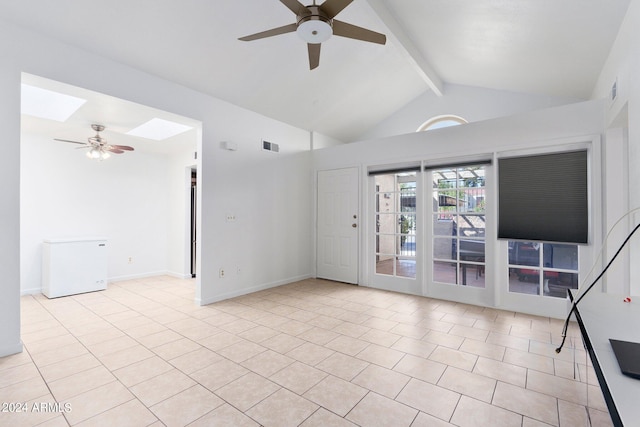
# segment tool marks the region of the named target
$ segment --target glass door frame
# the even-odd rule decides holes
[[[484,287],[465,286],[434,281],[434,264],[435,256],[433,219],[438,212],[437,206],[433,206],[432,200],[433,194],[433,170],[447,168],[447,161],[441,161],[442,167],[428,165],[423,174],[424,186],[424,191],[428,193],[429,201],[425,200],[424,221],[429,221],[423,233],[425,237],[424,264],[424,296],[479,305],[493,306],[497,296],[497,288],[495,278],[495,272],[499,262],[497,258],[496,241],[490,237],[494,235],[497,228],[496,181],[496,170],[493,156],[489,157],[491,161],[486,160],[487,155],[480,158],[451,159],[450,167],[460,167],[480,165],[484,163],[485,171],[484,194],[486,202],[484,212],[485,221],[484,258]],[[475,274],[470,272],[476,270],[470,270],[466,274]]]
[[[396,262],[402,258],[401,252],[394,254],[394,275],[380,274],[376,272],[377,257],[380,252],[377,246],[379,229],[379,201],[375,175],[368,175],[367,208],[367,229],[368,247],[366,253],[369,260],[367,270],[368,286],[398,292],[419,295],[423,295],[423,246],[424,234],[421,230],[423,226],[423,174],[422,170],[417,165],[412,168],[416,175],[415,183],[415,236],[415,278],[396,275]],[[395,170],[389,170],[388,175],[402,173],[402,168]],[[388,213],[397,215],[402,212],[394,210]],[[393,233],[400,237],[403,233]],[[394,193],[400,194],[400,189]]]
[[[484,273],[486,264],[485,248],[486,244],[486,206],[485,165],[475,165],[471,164],[431,169],[433,210],[431,220],[432,234],[431,239],[434,255],[431,260],[433,271],[431,278],[434,282],[455,285],[485,287]],[[468,269],[475,270],[475,278],[468,279]],[[450,265],[455,269],[451,275]]]

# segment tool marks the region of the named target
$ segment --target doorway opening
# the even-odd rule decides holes
[[[201,144],[202,125],[199,121],[90,90],[24,73],[22,77],[21,153],[20,218],[20,273],[21,295],[41,293],[42,242],[46,239],[70,237],[101,236],[108,240],[108,280],[113,282],[139,279],[162,273],[180,279],[191,279],[189,246],[191,173],[197,162],[193,155]],[[134,147],[131,151],[113,151],[108,159],[87,159],[84,141],[96,134],[89,127],[95,123],[106,126],[101,136],[114,145]],[[34,94],[47,94],[47,99],[35,98],[36,106],[53,111],[54,100],[71,98],[81,100],[79,107],[64,117],[49,118],[37,114],[39,110],[26,110],[24,106]],[[139,134],[144,124],[175,123],[173,135]],[[200,283],[197,277],[195,285],[199,289]]]

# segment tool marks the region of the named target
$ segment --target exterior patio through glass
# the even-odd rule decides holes
[[[485,214],[485,165],[437,169],[432,171],[433,219],[433,281],[442,283],[475,286],[484,288],[486,219]]]
[[[423,248],[432,266],[424,269],[434,283],[485,288],[486,252],[486,163],[428,169],[425,175],[418,170],[374,174],[375,194],[375,274],[407,279],[416,279],[420,258],[417,254],[417,239],[419,231],[428,237]],[[573,244],[509,241],[508,268],[496,273],[508,275],[508,292],[551,297],[565,298],[567,289],[578,289],[578,246]],[[422,187],[417,180],[424,178],[431,179],[431,187],[422,194],[417,194],[417,189]],[[418,230],[418,224],[425,224],[426,230]]]
[[[376,274],[380,274],[411,278],[416,278],[416,172],[408,172],[406,173],[389,173],[375,176],[376,228],[375,236],[376,242],[375,254],[376,258]]]

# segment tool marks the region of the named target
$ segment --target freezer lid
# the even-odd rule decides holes
[[[53,238],[43,239],[44,243],[54,244],[59,243],[85,242],[106,242],[108,239],[105,237],[66,237],[62,238]]]

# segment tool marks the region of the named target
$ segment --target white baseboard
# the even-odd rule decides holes
[[[26,290],[21,289],[20,294],[22,296],[38,294],[42,293],[42,288],[40,288],[42,287],[38,288],[24,289]]]
[[[175,272],[167,271],[165,274],[172,277],[180,279],[191,279],[193,275],[189,274],[184,274]]]
[[[157,271],[155,272],[151,272],[134,274],[130,275],[116,276],[107,278],[107,282],[118,282],[122,281],[139,279],[157,276],[169,276],[182,279],[186,279],[191,278],[191,275],[184,275],[179,273],[168,271]],[[42,293],[42,287],[39,288],[21,289],[20,294],[22,296],[29,295],[38,294]]]
[[[217,295],[203,299],[196,299],[196,303],[202,306],[248,294],[284,285],[311,278],[313,278],[313,274],[307,274],[277,281],[258,285],[247,288],[240,289],[235,291]]]
[[[124,282],[125,280],[146,279],[147,277],[162,276],[167,276],[176,277],[181,279],[185,279],[191,277],[191,275],[185,277],[183,275],[169,271],[164,270],[162,271],[153,271],[148,273],[128,274],[124,276],[119,276],[109,277],[108,282]]]
[[[216,302],[236,297],[271,288],[315,277],[313,274],[304,274],[306,275],[297,276],[272,282],[241,289],[235,291],[217,295],[204,299],[196,299],[196,303],[200,305],[207,305]],[[138,274],[110,277],[108,278],[108,282],[116,282],[139,279],[158,276],[169,276],[181,279],[191,279],[191,274],[186,275],[169,271],[159,271]],[[33,288],[20,291],[22,296],[42,293],[42,288]]]

